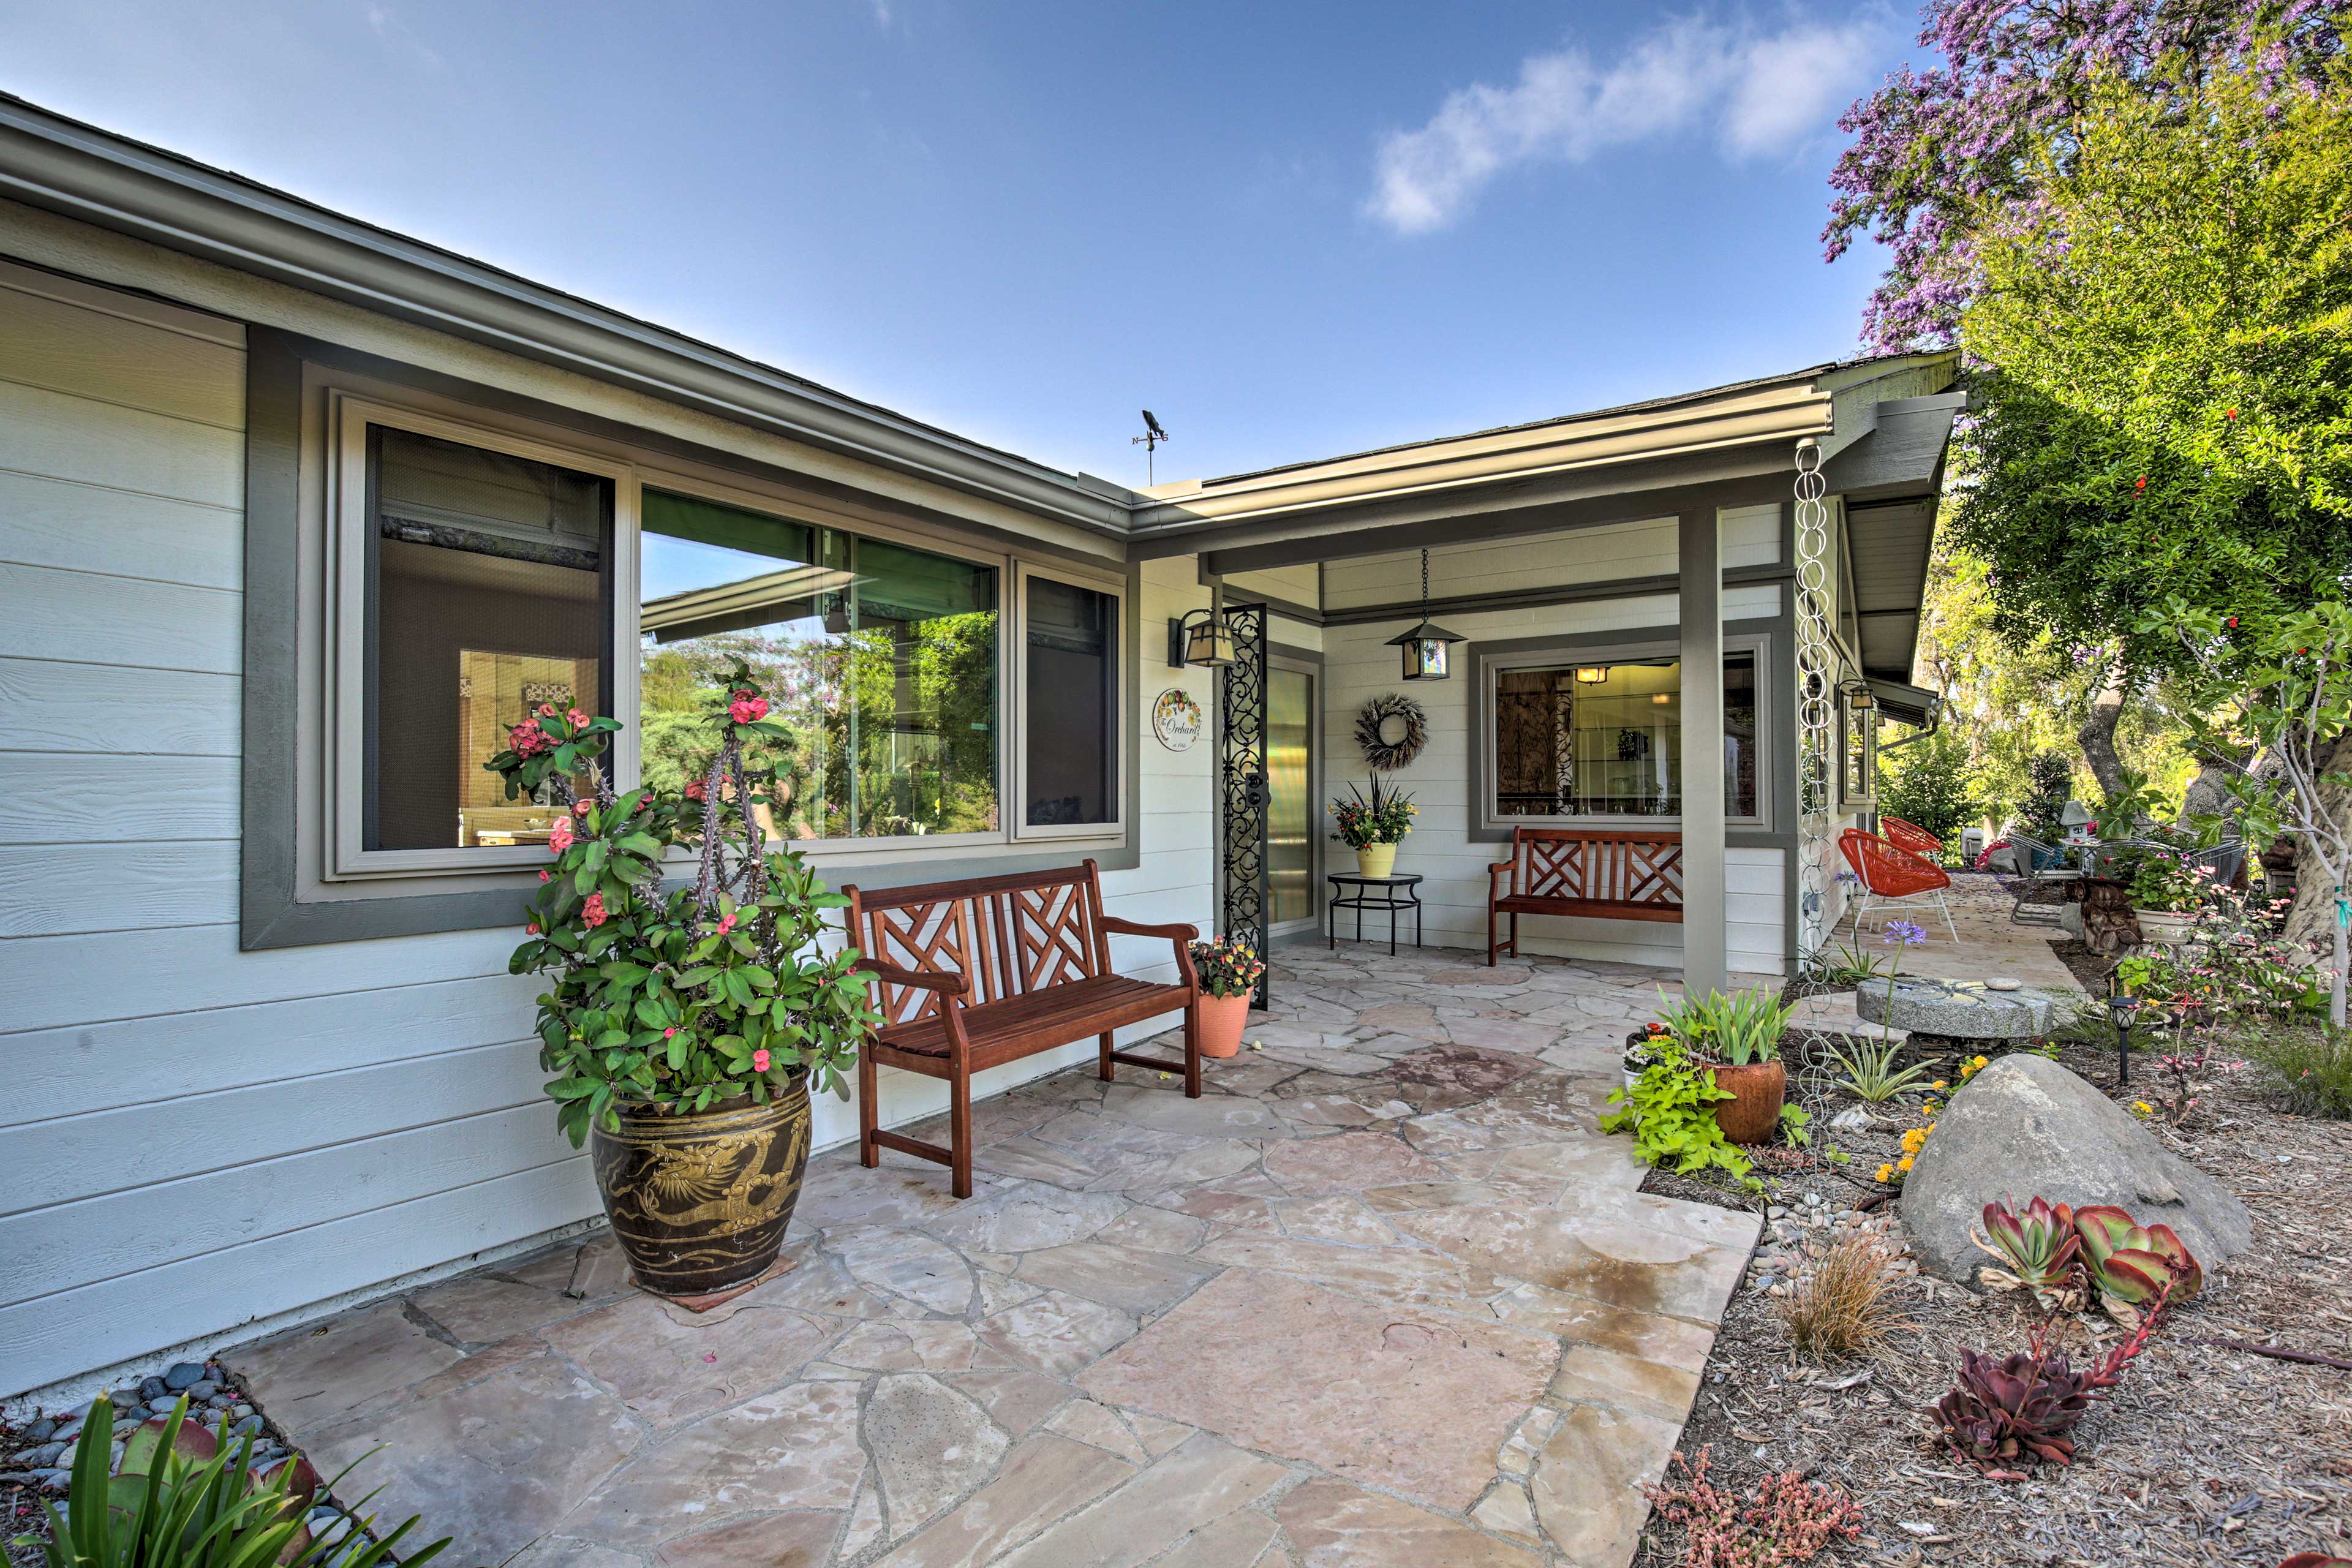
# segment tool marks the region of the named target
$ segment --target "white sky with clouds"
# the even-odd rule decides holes
[[[1905,58],[1914,22],[1879,0],[1802,7],[1404,4],[953,6],[941,0],[798,0],[786,4],[492,5],[477,0],[253,0],[198,6],[164,0],[0,0],[0,89],[564,288],[1049,463],[1142,483],[1139,406],[1152,406],[1177,439],[1160,454],[1160,478],[1223,473],[1687,390],[1851,353],[1874,257],[1822,266],[1818,247],[1839,110]]]

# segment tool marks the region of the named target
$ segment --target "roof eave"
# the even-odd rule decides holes
[[[1125,536],[1130,507],[1103,486],[957,437],[667,330],[154,148],[147,147],[0,93],[0,196],[625,387],[1106,535]]]

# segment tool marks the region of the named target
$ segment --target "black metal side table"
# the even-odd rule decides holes
[[[1414,913],[1415,948],[1423,946],[1423,906],[1416,890],[1423,879],[1421,874],[1393,874],[1385,878],[1342,872],[1327,874],[1330,890],[1326,901],[1329,922],[1328,949],[1336,950],[1337,911],[1344,908],[1357,910],[1356,941],[1363,941],[1363,910],[1386,910],[1390,917],[1390,955],[1397,953],[1398,912],[1409,909]],[[1352,897],[1341,896],[1349,886],[1356,889]]]

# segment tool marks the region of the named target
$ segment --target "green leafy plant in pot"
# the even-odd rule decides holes
[[[1739,990],[1728,996],[1712,992],[1703,1000],[1683,999],[1663,1007],[1659,1020],[1689,1057],[1728,1098],[1716,1101],[1713,1111],[1725,1137],[1735,1144],[1752,1145],[1767,1142],[1780,1126],[1786,1098],[1786,1068],[1780,1058],[1780,1041],[1788,1026],[1792,1008],[1775,993]]]
[[[1356,850],[1360,874],[1375,879],[1392,876],[1398,846],[1409,832],[1418,809],[1408,794],[1383,785],[1376,773],[1369,797],[1350,784],[1349,798],[1334,798],[1327,807],[1337,826],[1330,837]]]
[[[509,747],[484,765],[505,778],[510,795],[549,790],[568,807],[549,842],[554,857],[509,969],[550,976],[538,1010],[542,1058],[562,1127],[576,1145],[589,1140],[604,1207],[639,1283],[657,1294],[696,1299],[751,1284],[773,1264],[799,1192],[811,1137],[810,1086],[847,1097],[845,1069],[878,1018],[854,949],[820,950],[825,912],[844,905],[794,851],[768,845],[761,808],[783,816],[775,772],[746,765],[747,744],[777,751],[793,738],[740,659],[710,703],[711,762],[676,791],[614,791],[600,761],[618,721],[543,705],[509,731]],[[677,849],[692,857],[693,880],[666,887],[664,863]]]

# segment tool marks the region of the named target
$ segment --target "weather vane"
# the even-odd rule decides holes
[[[1142,444],[1147,447],[1148,483],[1156,482],[1156,464],[1153,458],[1157,446],[1171,439],[1150,410],[1145,409],[1140,413],[1147,428],[1146,434],[1130,438],[1132,444]]]

